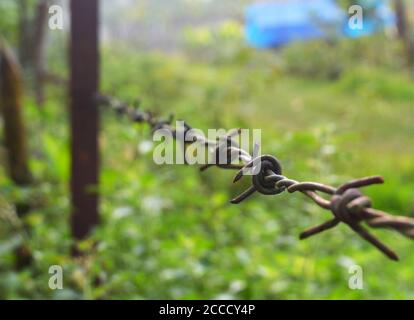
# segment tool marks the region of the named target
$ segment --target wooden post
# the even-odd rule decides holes
[[[29,6],[27,0],[18,0],[18,13],[19,17],[18,42],[19,40],[18,49],[19,59],[21,64],[24,68],[27,67],[29,50],[30,38],[29,32],[30,30],[29,25],[30,21],[29,16]]]
[[[408,67],[414,72],[414,40],[411,34],[411,28],[408,17],[408,13],[406,5],[403,0],[395,0],[394,5],[397,18],[397,29],[399,38],[401,39],[404,45],[406,53]]]
[[[33,52],[33,62],[35,81],[35,93],[36,103],[40,106],[44,104],[44,85],[45,63],[45,43],[46,29],[48,14],[48,5],[47,0],[40,0],[36,7],[36,13],[34,21]]]
[[[98,181],[98,107],[95,97],[98,90],[99,77],[98,34],[98,0],[71,0],[71,28],[70,63],[71,67],[70,76],[71,152],[71,202],[72,206],[71,223],[72,235],[77,239],[84,239],[99,221],[98,212],[98,197],[97,193]]]
[[[16,58],[3,40],[0,37],[0,107],[3,118],[4,141],[7,152],[8,169],[11,180],[16,184],[20,186],[24,186],[33,182],[32,176],[28,164],[28,157],[27,138],[25,124],[23,117],[23,87],[21,69],[19,64]],[[21,243],[15,250],[15,267],[18,271],[32,263],[33,257],[31,252],[26,243]],[[30,207],[27,203],[16,203],[17,215],[22,216],[27,213]]]
[[[8,163],[8,168],[11,179],[18,185],[25,185],[32,182],[32,176],[29,170],[28,161],[28,156],[26,130],[24,125],[22,105],[23,95],[23,88],[21,70],[19,65],[13,54],[3,41],[0,38],[0,107],[4,122],[4,133],[5,145],[7,149]]]

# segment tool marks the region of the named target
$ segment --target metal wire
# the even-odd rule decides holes
[[[236,130],[215,141],[208,140],[201,136],[194,136],[192,143],[201,143],[211,148],[212,158],[218,161],[201,166],[200,170],[204,171],[213,166],[225,169],[233,169],[238,170],[233,181],[235,183],[248,173],[252,180],[251,186],[229,202],[236,204],[243,202],[256,192],[266,195],[277,195],[286,191],[290,193],[301,192],[322,208],[330,211],[333,216],[330,220],[306,230],[300,234],[300,239],[304,239],[335,227],[342,222],[392,260],[398,261],[399,259],[396,253],[368,231],[362,224],[363,222],[368,226],[374,228],[383,228],[392,229],[409,238],[414,238],[414,218],[392,215],[372,208],[371,199],[363,195],[360,188],[376,184],[381,184],[385,181],[379,176],[367,177],[347,182],[337,188],[317,182],[299,182],[288,178],[282,175],[282,165],[276,157],[269,155],[259,155],[257,144],[251,154],[242,149],[234,139],[241,131]],[[106,95],[99,94],[97,98],[101,104],[112,108],[120,114],[128,116],[133,122],[149,124],[153,132],[159,129],[169,130],[174,138],[183,137],[191,128],[188,124],[184,124],[184,132],[178,135],[176,129],[171,126],[172,116],[165,120],[160,119],[150,112],[140,110],[138,103],[133,106]],[[224,164],[219,163],[219,157],[223,154],[227,155],[228,162]]]

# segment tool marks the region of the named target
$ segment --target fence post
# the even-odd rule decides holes
[[[75,239],[84,239],[90,231],[99,222],[98,211],[98,195],[97,190],[98,186],[99,166],[98,143],[98,107],[95,97],[98,90],[99,80],[98,28],[98,0],[71,0],[70,5],[71,10],[70,63],[70,110],[71,132],[71,179],[70,183],[71,193],[71,231]]]
[[[23,118],[23,112],[22,108],[23,98],[23,87],[21,71],[20,67],[12,52],[6,47],[6,43],[0,39],[0,107],[4,122],[4,133],[5,145],[7,149],[8,163],[8,168],[11,179],[18,185],[25,185],[32,182],[32,176],[29,169],[28,160],[28,150],[25,124]]]

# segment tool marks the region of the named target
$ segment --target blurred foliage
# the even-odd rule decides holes
[[[18,16],[18,8],[17,1],[0,1],[0,17],[1,15],[0,24],[0,34],[11,42],[15,44],[17,42],[18,22],[19,21]]]
[[[334,41],[318,40],[306,42],[298,42],[284,48],[282,55],[283,55],[283,67],[286,73],[309,78],[336,79],[340,76],[344,68],[344,62],[342,59],[343,52],[340,47],[340,44]]]
[[[375,35],[377,36],[351,39],[314,40],[303,42],[297,42],[282,49],[282,54],[283,68],[286,73],[308,78],[316,78],[334,80],[338,78],[357,61],[359,66],[363,66],[379,67],[384,69],[393,71],[402,70],[404,66],[402,58],[404,51],[401,43],[397,41],[393,41],[388,37],[384,35]]]
[[[243,26],[239,23],[235,21],[230,20],[222,23],[214,28],[207,27],[187,28],[184,32],[184,37],[185,49],[188,54],[204,61],[218,64],[243,63],[248,57],[250,51],[245,43],[243,30]]]
[[[22,11],[22,4],[25,3],[26,7],[26,13],[28,17],[33,16],[37,2],[37,0],[11,1],[13,0],[4,0],[0,2],[0,35],[7,39],[10,45],[17,46],[19,40],[20,34],[20,24],[23,12]]]
[[[33,208],[29,215],[17,219],[11,205],[0,206],[0,298],[148,299],[177,298],[190,299],[201,298],[274,299],[305,298],[309,299],[414,298],[413,242],[389,231],[375,230],[376,234],[401,255],[399,264],[390,261],[344,226],[305,241],[299,241],[296,235],[305,228],[326,220],[329,215],[298,194],[267,197],[258,194],[241,205],[230,205],[228,200],[249,183],[249,178],[237,186],[231,184],[233,173],[216,169],[203,173],[190,166],[156,166],[152,161],[150,132],[148,128],[133,124],[103,108],[101,133],[102,167],[100,192],[102,222],[89,238],[78,245],[87,253],[81,258],[71,258],[70,251],[68,179],[69,147],[65,89],[49,86],[47,104],[39,109],[28,95],[25,102],[32,156],[31,165],[37,179],[36,185],[21,189],[11,184],[2,168],[0,172],[0,192],[6,203],[28,202]],[[194,29],[185,32],[186,52],[173,55],[151,52],[137,52],[126,45],[106,43],[102,48],[102,90],[131,102],[139,96],[143,106],[167,117],[171,112],[198,128],[262,128],[263,152],[277,155],[283,163],[285,175],[300,180],[314,180],[336,185],[352,178],[377,174],[384,175],[387,184],[366,189],[376,207],[403,215],[414,215],[413,83],[402,67],[398,45],[382,36],[353,40],[336,40],[332,43],[318,41],[294,44],[279,51],[257,51],[243,46],[240,27],[235,21],[228,21],[212,29]],[[359,264],[364,269],[364,290],[348,289],[348,266]],[[54,264],[62,265],[64,272],[64,290],[50,290],[48,268]],[[34,255],[32,265],[16,270],[16,248],[24,243]],[[52,71],[64,74],[63,59],[55,53],[50,55]]]

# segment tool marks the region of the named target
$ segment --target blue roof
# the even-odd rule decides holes
[[[312,1],[306,0],[294,0],[289,2],[273,3],[259,3],[249,6],[247,10],[247,21],[255,21],[258,25],[268,26],[295,25],[299,23],[308,23],[311,15],[315,16],[324,21],[334,21],[343,17],[343,14],[333,0],[316,0]]]
[[[396,22],[392,12],[389,8],[387,1],[379,0],[367,0],[371,6],[375,7],[379,21],[364,19],[364,30],[352,30],[348,27],[347,20],[348,14],[338,6],[334,0],[292,0],[290,1],[270,3],[259,3],[248,6],[246,13],[246,26],[245,30],[248,43],[254,47],[263,48],[277,47],[295,40],[303,40],[322,37],[326,34],[325,26],[330,26],[336,33],[351,37],[356,37],[375,32],[378,28],[381,20],[386,24],[390,24]]]

